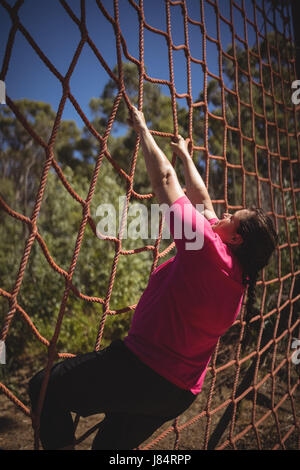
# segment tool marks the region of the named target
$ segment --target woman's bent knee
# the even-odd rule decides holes
[[[61,375],[61,363],[56,363],[52,368],[49,375],[49,378],[46,390],[45,402],[53,402],[57,400],[61,393],[64,388],[62,379]],[[28,392],[30,399],[33,412],[36,406],[37,406],[42,386],[44,381],[46,369],[43,369],[33,376],[28,383]]]
[[[28,392],[30,399],[32,407],[33,409],[37,405],[38,397],[39,399],[40,392],[44,377],[44,370],[40,371],[36,375],[31,378],[28,384]]]
[[[28,384],[28,392],[32,406],[33,410],[37,404],[40,394],[42,386],[45,376],[45,369],[43,369],[31,378]],[[53,375],[51,370],[47,386],[47,395],[53,395],[54,392],[57,387],[57,381]]]

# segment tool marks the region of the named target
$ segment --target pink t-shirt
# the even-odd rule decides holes
[[[208,220],[194,207],[186,196],[182,196],[172,204],[165,214],[165,218],[176,245],[177,251],[176,255],[156,268],[151,275],[147,286],[136,307],[130,330],[124,341],[126,346],[143,362],[159,374],[181,388],[189,390],[197,395],[201,390],[208,365],[218,340],[234,322],[240,310],[244,291],[242,283],[242,271],[238,261],[230,249],[212,229],[212,225],[217,222],[217,219]],[[198,242],[194,245],[197,249],[190,249],[193,240]]]

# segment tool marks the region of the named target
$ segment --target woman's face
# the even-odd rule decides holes
[[[224,243],[232,245],[238,245],[242,243],[242,239],[241,235],[236,232],[239,226],[240,222],[243,218],[247,218],[250,214],[250,211],[247,209],[239,210],[232,214],[225,212],[223,215],[221,220],[212,226],[212,228],[220,237]]]

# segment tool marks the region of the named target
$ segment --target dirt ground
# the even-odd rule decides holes
[[[260,389],[260,393],[257,397],[255,415],[253,415],[253,399],[243,399],[241,406],[236,414],[235,425],[232,429],[232,435],[235,436],[248,426],[249,430],[245,435],[240,437],[236,443],[236,448],[253,450],[259,448],[258,441],[261,447],[266,450],[273,449],[279,442],[279,435],[284,437],[294,423],[294,415],[291,400],[287,399],[278,409],[276,414],[272,413],[270,403],[270,385],[267,380]],[[0,394],[0,448],[4,450],[32,450],[34,446],[33,431],[31,424],[31,419],[20,411],[4,394]],[[209,416],[203,413],[202,417],[180,431],[180,437],[177,450],[193,450],[204,449],[206,433],[211,434],[227,407],[223,407],[220,411],[214,412]],[[25,405],[29,406],[27,391],[27,383],[37,369],[34,365],[27,362],[26,366],[12,374],[7,385]],[[179,419],[179,427],[201,413],[206,409],[211,378],[207,377],[203,389],[193,404]],[[224,381],[221,376],[215,387],[210,406],[211,411],[215,410],[230,397],[232,391],[228,385],[231,381],[226,374]],[[83,435],[87,430],[101,421],[105,415],[96,415],[80,419],[76,434],[76,438]],[[174,429],[149,449],[156,450],[173,450],[176,437]],[[298,437],[297,432],[293,432],[284,442],[285,449],[298,450]],[[142,448],[151,442],[164,431],[172,426],[172,421],[165,424],[140,446]],[[86,450],[90,449],[95,432],[77,446],[77,450]],[[230,427],[230,422],[217,445],[220,446],[229,437]],[[286,390],[279,381],[277,387],[278,401],[285,395]],[[254,428],[250,426],[254,416],[256,423],[263,417],[267,416],[260,425]],[[224,449],[233,449],[230,444]],[[299,417],[299,406],[296,412]],[[296,396],[293,402],[297,403]],[[279,449],[283,448],[279,444]]]

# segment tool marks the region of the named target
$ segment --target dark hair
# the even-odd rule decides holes
[[[278,243],[278,236],[275,230],[274,225],[272,220],[262,209],[251,206],[248,210],[250,211],[250,215],[240,220],[240,223],[236,233],[239,233],[244,241],[233,250],[239,261],[243,270],[243,284],[248,287],[247,294],[246,313],[246,323],[253,314],[254,305],[256,297],[255,292],[255,288],[259,273],[269,262],[272,254]]]

